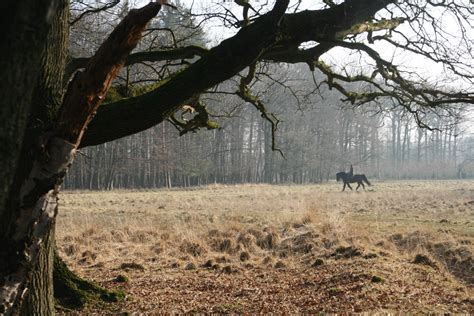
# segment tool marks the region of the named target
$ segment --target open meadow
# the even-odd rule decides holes
[[[163,189],[150,191],[66,192],[61,194],[57,230],[57,241],[60,254],[74,272],[109,289],[122,289],[128,294],[123,302],[87,306],[81,313],[102,313],[135,312],[146,313],[221,312],[225,313],[368,312],[437,312],[474,313],[474,181],[391,181],[377,183],[364,192],[340,192],[342,185],[338,183],[315,185],[243,185],[231,186],[219,185],[185,189]]]

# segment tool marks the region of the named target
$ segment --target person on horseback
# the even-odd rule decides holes
[[[344,191],[347,185],[348,188],[352,190],[350,183],[358,183],[356,190],[356,192],[361,185],[365,191],[365,187],[364,182],[368,185],[370,186],[371,184],[368,180],[366,176],[362,174],[358,174],[354,175],[353,172],[353,167],[354,166],[350,165],[350,171],[346,173],[346,172],[343,171],[336,174],[336,180],[338,181],[342,180],[344,185],[342,191]]]

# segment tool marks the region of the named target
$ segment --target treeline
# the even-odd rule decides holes
[[[314,183],[332,180],[336,171],[347,170],[352,163],[356,173],[365,173],[369,178],[388,179],[440,179],[472,177],[474,173],[470,157],[474,157],[474,140],[463,133],[463,113],[438,113],[424,119],[433,129],[419,128],[411,115],[401,110],[387,107],[383,110],[380,105],[358,108],[348,108],[340,102],[337,95],[327,91],[308,96],[305,103],[284,88],[267,83],[264,87],[256,87],[268,106],[268,110],[281,120],[275,135],[275,145],[281,152],[272,150],[272,133],[271,124],[262,118],[256,109],[239,101],[235,96],[212,94],[205,98],[211,113],[216,113],[222,128],[215,130],[203,130],[181,136],[172,124],[165,123],[139,134],[95,147],[82,150],[65,183],[66,188],[83,189],[146,188],[202,185],[216,183],[232,184],[245,183]],[[309,82],[299,81],[299,87]]]

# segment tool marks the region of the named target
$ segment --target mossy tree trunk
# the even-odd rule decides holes
[[[13,157],[17,167],[12,184],[8,188],[9,194],[5,208],[1,208],[0,219],[1,230],[0,241],[2,248],[0,252],[0,314],[50,315],[54,313],[53,301],[51,297],[55,218],[57,213],[57,196],[62,182],[68,169],[73,162],[76,149],[87,126],[104,97],[111,83],[122,67],[128,55],[136,46],[150,19],[154,17],[161,8],[161,3],[151,3],[141,9],[131,11],[117,27],[102,45],[84,72],[79,73],[71,82],[64,97],[61,102],[61,85],[67,53],[69,0],[56,0],[54,10],[47,10],[47,14],[54,23],[47,23],[43,47],[37,49],[41,65],[37,65],[39,76],[35,75],[34,96],[30,101],[32,105],[26,127],[22,126],[24,134],[19,157]],[[87,282],[81,281],[70,272],[62,273],[64,282],[71,281],[84,287]],[[9,87],[18,94],[23,93],[21,85]],[[108,298],[117,296],[104,292],[100,295]],[[5,113],[4,119],[8,122],[10,113]],[[35,6],[28,1],[28,9]],[[32,52],[22,52],[26,56]],[[23,65],[17,65],[21,71]],[[18,9],[13,4],[11,9]],[[3,86],[2,92],[8,90]],[[19,97],[13,94],[11,98]],[[63,265],[62,272],[66,271]]]
[[[32,171],[35,151],[41,142],[40,135],[44,135],[52,125],[58,108],[61,103],[63,87],[62,82],[62,75],[65,69],[69,36],[69,0],[57,0],[55,4],[55,12],[52,16],[46,37],[42,44],[43,48],[42,53],[38,55],[40,59],[40,70],[33,89],[29,115],[22,143],[22,148],[18,162],[18,168],[7,205],[10,210],[19,209],[21,201],[18,193],[21,189],[22,181]],[[22,305],[21,314],[26,315],[50,315],[54,314],[55,307],[53,295],[53,263],[55,243],[54,220],[50,225],[51,230],[46,233],[38,252],[38,258],[32,273],[27,294]]]
[[[59,0],[56,8],[57,12],[53,17],[45,42],[44,51],[41,57],[41,69],[35,86],[31,103],[31,111],[23,142],[23,149],[20,156],[18,178],[25,177],[32,168],[33,153],[31,149],[36,143],[40,143],[38,136],[44,134],[54,123],[58,108],[61,103],[63,87],[62,78],[66,63],[69,35],[69,0]],[[21,311],[21,315],[53,315],[55,310],[55,297],[61,304],[71,307],[83,307],[86,298],[93,298],[99,288],[91,284],[86,288],[85,284],[90,284],[69,271],[55,249],[55,231],[53,222],[51,229],[46,235],[39,251],[37,263],[31,277],[31,283]],[[88,290],[92,293],[73,292],[76,283],[81,283],[84,291]],[[75,299],[83,303],[72,305],[67,305],[66,297],[70,301]],[[19,201],[13,196],[10,203],[19,203]],[[105,290],[100,289],[104,294]]]
[[[47,40],[54,22],[58,8],[58,2],[53,0],[29,0],[25,1],[7,0],[0,3],[0,27],[2,31],[2,40],[3,48],[0,60],[0,66],[2,70],[0,74],[0,98],[1,102],[0,115],[2,122],[0,129],[1,150],[0,155],[0,246],[0,282],[2,286],[5,279],[13,270],[20,254],[17,248],[18,244],[12,243],[11,238],[8,234],[10,227],[14,224],[13,219],[17,208],[12,206],[19,202],[18,191],[20,179],[23,173],[28,166],[28,154],[24,140],[27,134],[31,135],[32,130],[28,123],[34,117],[34,113],[46,103],[38,101],[38,93],[42,89],[34,88],[45,74],[44,65],[47,48]],[[41,309],[43,315],[47,315],[52,307],[52,293],[49,275],[51,271],[47,266],[36,266],[34,275],[31,279],[31,284],[37,288],[43,288],[45,292],[35,299],[31,295],[31,311],[36,308]],[[49,262],[51,244],[49,233],[45,238],[45,247],[40,250],[39,255],[41,261]],[[8,313],[9,303],[4,304],[3,298],[7,297],[11,292],[4,288],[0,288],[0,313]],[[16,308],[15,313],[21,312]]]

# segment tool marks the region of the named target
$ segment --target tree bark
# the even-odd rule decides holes
[[[22,159],[24,143],[23,138],[25,132],[34,94],[34,87],[42,70],[42,59],[47,49],[47,37],[51,28],[51,23],[56,14],[58,4],[51,0],[16,1],[5,1],[0,4],[0,27],[5,36],[2,40],[4,47],[0,65],[2,69],[0,73],[0,99],[2,103],[0,110],[0,116],[3,122],[0,128],[0,141],[2,145],[0,161],[0,243],[3,247],[0,251],[0,313],[9,313],[14,302],[9,300],[10,289],[4,287],[11,279],[7,281],[3,278],[13,271],[18,258],[15,245],[11,243],[11,238],[8,234],[8,229],[17,209],[10,207],[11,197],[18,194],[15,178],[22,172]],[[38,268],[39,273],[32,276],[32,285],[37,286],[48,281],[43,276],[47,268],[42,266]],[[50,250],[46,247],[38,253],[41,258],[47,260]],[[47,297],[44,306],[51,306],[51,300]],[[33,27],[36,32],[31,32]],[[45,240],[49,240],[48,234]]]
[[[43,134],[48,127],[52,125],[53,120],[62,99],[62,82],[61,77],[65,68],[69,36],[69,0],[58,0],[57,9],[51,24],[46,41],[46,48],[41,58],[41,71],[34,91],[28,128],[25,134],[24,144],[20,162],[21,166],[25,177],[31,169],[32,154],[31,149],[38,141],[37,136]],[[53,263],[55,243],[54,222],[51,222],[51,231],[46,234],[44,241],[40,246],[37,263],[33,271],[30,287],[21,311],[22,315],[54,315],[55,307],[53,293]],[[38,127],[37,122],[43,122]],[[16,203],[21,203],[17,199]],[[16,204],[16,208],[20,206]]]
[[[0,58],[0,98],[1,102],[0,111],[0,117],[2,121],[0,125],[0,219],[8,213],[5,207],[14,177],[21,149],[22,141],[30,109],[31,100],[35,83],[40,70],[40,63],[45,47],[46,38],[51,20],[55,13],[56,7],[54,0],[27,0],[23,1],[5,0],[0,3],[0,28],[2,32],[2,58]],[[0,224],[0,232],[5,232],[3,220]],[[33,27],[36,32],[31,32]]]
[[[161,7],[160,3],[151,3],[144,8],[132,11],[117,27],[100,48],[84,72],[76,76],[69,87],[52,129],[42,134],[36,147],[30,136],[25,144],[32,145],[23,150],[24,156],[31,152],[31,168],[21,172],[16,177],[16,186],[13,186],[10,211],[2,213],[2,223],[6,229],[2,231],[2,251],[0,261],[6,265],[0,271],[0,312],[10,314],[19,312],[25,301],[25,295],[31,288],[31,279],[36,267],[40,267],[37,259],[41,256],[44,245],[51,246],[48,241],[57,211],[57,195],[64,177],[74,158],[76,148],[80,141],[84,131],[101,102],[113,79],[117,74],[131,50],[136,46],[149,20],[157,14]],[[43,281],[38,288],[38,297],[45,297]],[[47,278],[40,278],[47,283]],[[67,5],[67,1],[63,0],[63,4]],[[45,271],[51,268],[45,267]],[[45,274],[38,270],[39,274]]]
[[[28,294],[22,307],[21,314],[25,316],[38,315],[54,315],[55,307],[53,293],[53,264],[54,260],[55,234],[54,224],[50,230],[46,235],[42,246],[39,251],[37,263],[31,278],[31,282]]]
[[[18,160],[18,169],[16,173],[16,178],[11,187],[11,194],[7,205],[9,210],[16,210],[20,208],[20,198],[18,194],[21,187],[21,182],[31,171],[33,167],[34,150],[39,141],[38,137],[51,125],[52,119],[61,99],[61,77],[64,70],[68,45],[69,1],[59,0],[55,5],[56,12],[51,19],[46,38],[42,44],[44,49],[38,56],[40,60],[40,70],[33,88],[33,96],[31,102],[31,109],[26,130],[23,138],[21,154]],[[47,233],[38,250],[38,262],[33,267],[30,286],[21,313],[25,315],[49,315],[54,313],[54,305],[52,283],[52,250],[54,246],[54,231]],[[7,224],[6,215],[1,223]],[[50,226],[54,229],[54,222]],[[8,216],[14,216],[13,212]]]

